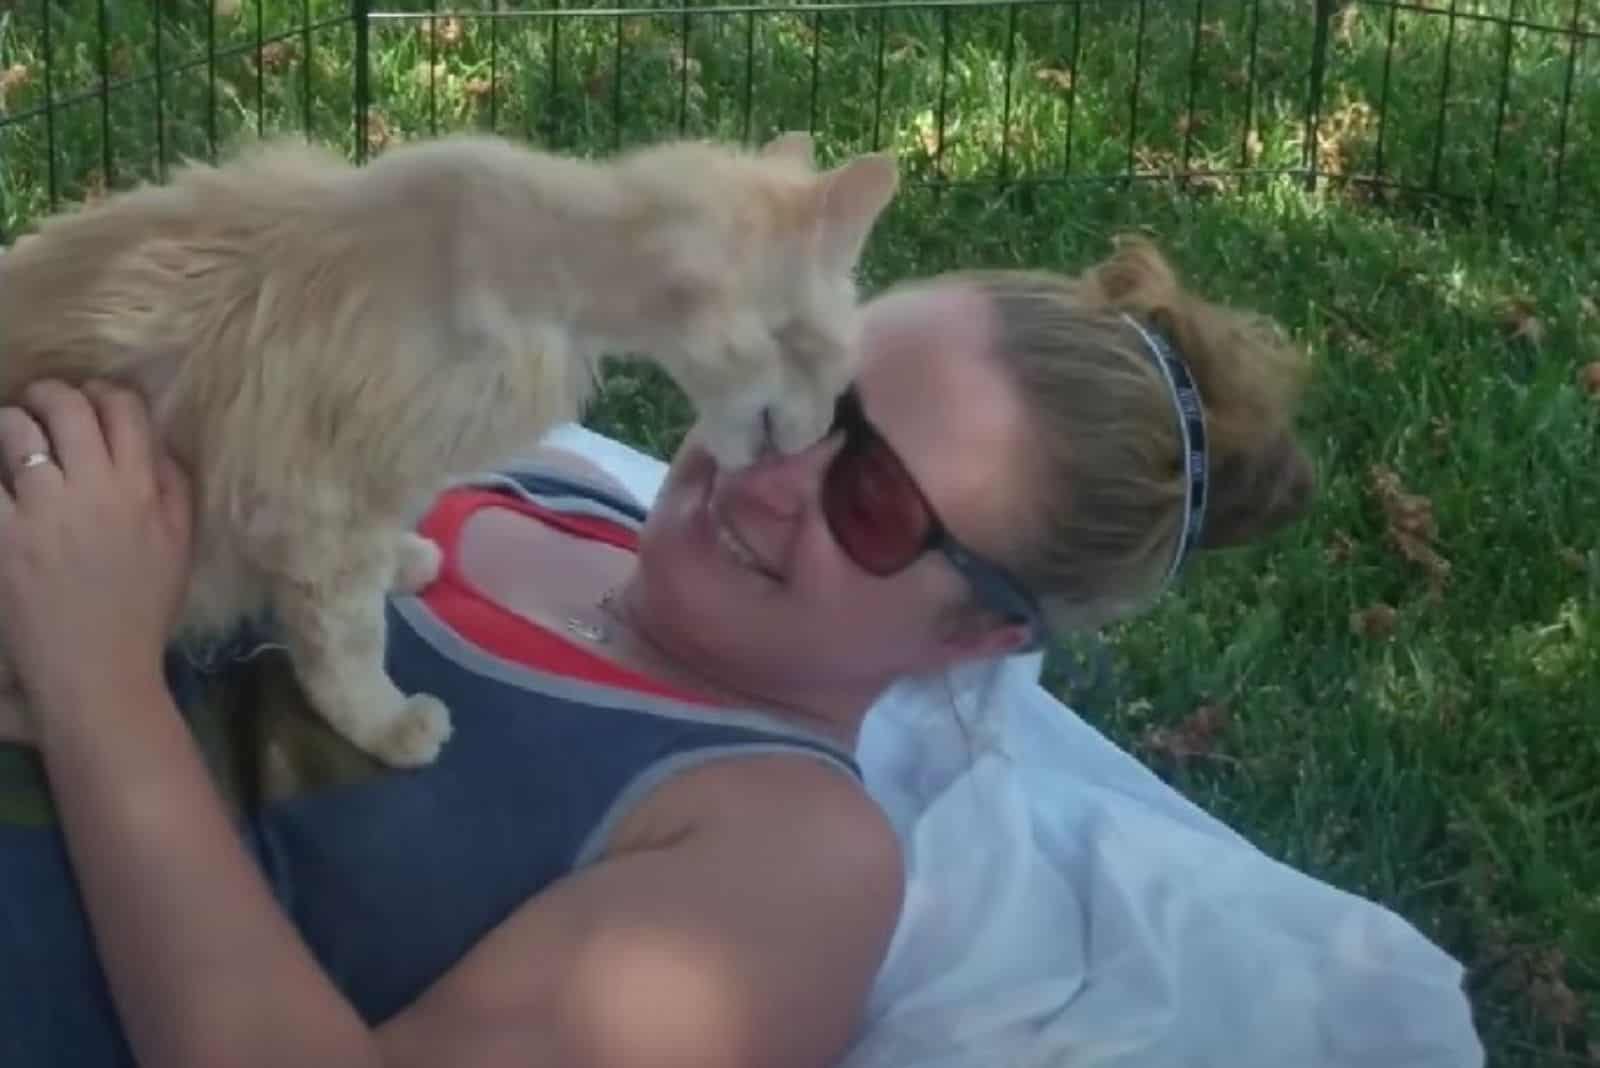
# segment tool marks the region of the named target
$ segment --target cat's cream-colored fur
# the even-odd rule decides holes
[[[450,735],[449,711],[431,694],[402,695],[384,672],[384,593],[423,587],[437,570],[437,548],[409,531],[448,480],[494,466],[553,424],[579,414],[601,354],[636,353],[655,359],[683,389],[703,420],[707,445],[725,465],[745,464],[767,445],[796,450],[824,433],[837,395],[854,371],[855,266],[865,240],[897,187],[892,158],[872,154],[819,174],[806,136],[791,133],[754,152],[708,142],[668,141],[602,161],[549,155],[496,137],[456,136],[396,148],[363,168],[291,140],[258,145],[220,167],[188,165],[169,184],[145,186],[50,220],[0,258],[0,401],[9,402],[33,379],[107,377],[139,386],[196,489],[195,567],[176,640],[206,638],[270,609],[311,703],[350,741],[393,766],[428,763]]]

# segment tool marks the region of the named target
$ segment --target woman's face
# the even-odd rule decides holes
[[[879,578],[856,564],[832,535],[822,509],[823,477],[843,441],[837,432],[797,455],[770,454],[745,470],[722,471],[691,435],[675,457],[643,531],[638,571],[628,593],[632,612],[675,657],[725,686],[776,700],[866,700],[899,675],[936,669],[964,656],[999,653],[1020,638],[1019,627],[984,630],[954,626],[955,608],[970,595],[966,581],[940,553],[926,553],[899,573]],[[990,350],[991,310],[983,296],[956,283],[935,281],[896,289],[870,302],[864,312],[859,397],[866,416],[896,453],[949,529],[977,552],[1002,560],[1024,511],[1021,474],[1027,442],[1023,403]]]

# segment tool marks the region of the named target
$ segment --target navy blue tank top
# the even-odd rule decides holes
[[[388,603],[388,670],[403,692],[434,692],[452,709],[455,731],[436,763],[414,771],[384,770],[265,801],[241,815],[241,832],[279,901],[332,979],[369,1023],[378,1023],[413,1001],[495,925],[548,885],[604,855],[612,828],[657,786],[679,772],[720,758],[787,752],[816,759],[858,778],[853,758],[827,741],[760,710],[708,705],[606,664],[574,644],[505,611],[458,580],[451,537],[444,539],[446,566],[440,581],[417,596],[396,596]],[[50,821],[7,819],[0,804],[0,1066],[95,1068],[133,1064],[93,948],[61,836]],[[549,473],[509,472],[448,493],[421,529],[437,534],[475,507],[493,506],[492,497],[585,535],[628,546],[644,515],[635,505]],[[203,679],[261,648],[239,642],[206,658],[169,656],[169,677],[181,704]],[[19,747],[5,756],[15,766]]]

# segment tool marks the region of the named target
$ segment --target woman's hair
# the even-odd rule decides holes
[[[1182,434],[1172,393],[1147,344],[1123,313],[1162,333],[1191,374],[1202,400],[1209,457],[1208,498],[1198,548],[1237,546],[1265,536],[1301,516],[1316,484],[1310,462],[1294,437],[1291,425],[1307,371],[1307,361],[1265,317],[1213,304],[1187,291],[1156,247],[1142,238],[1125,238],[1111,257],[1076,277],[1024,271],[975,271],[953,276],[988,296],[996,313],[995,353],[1009,369],[1032,418],[1030,460],[1040,514],[1022,527],[1022,541],[1007,554],[1020,579],[1040,596],[1051,627],[1061,631],[1096,628],[1140,609],[1159,593],[1180,539],[1186,491]]]

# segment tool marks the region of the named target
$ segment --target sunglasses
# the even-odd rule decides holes
[[[833,537],[849,559],[873,576],[887,577],[905,569],[929,551],[939,551],[969,581],[982,605],[1004,617],[1029,624],[1037,644],[1047,632],[1037,600],[1006,569],[966,547],[949,532],[899,456],[866,417],[854,386],[839,396],[829,434],[844,432],[844,443],[823,475],[820,506]]]

